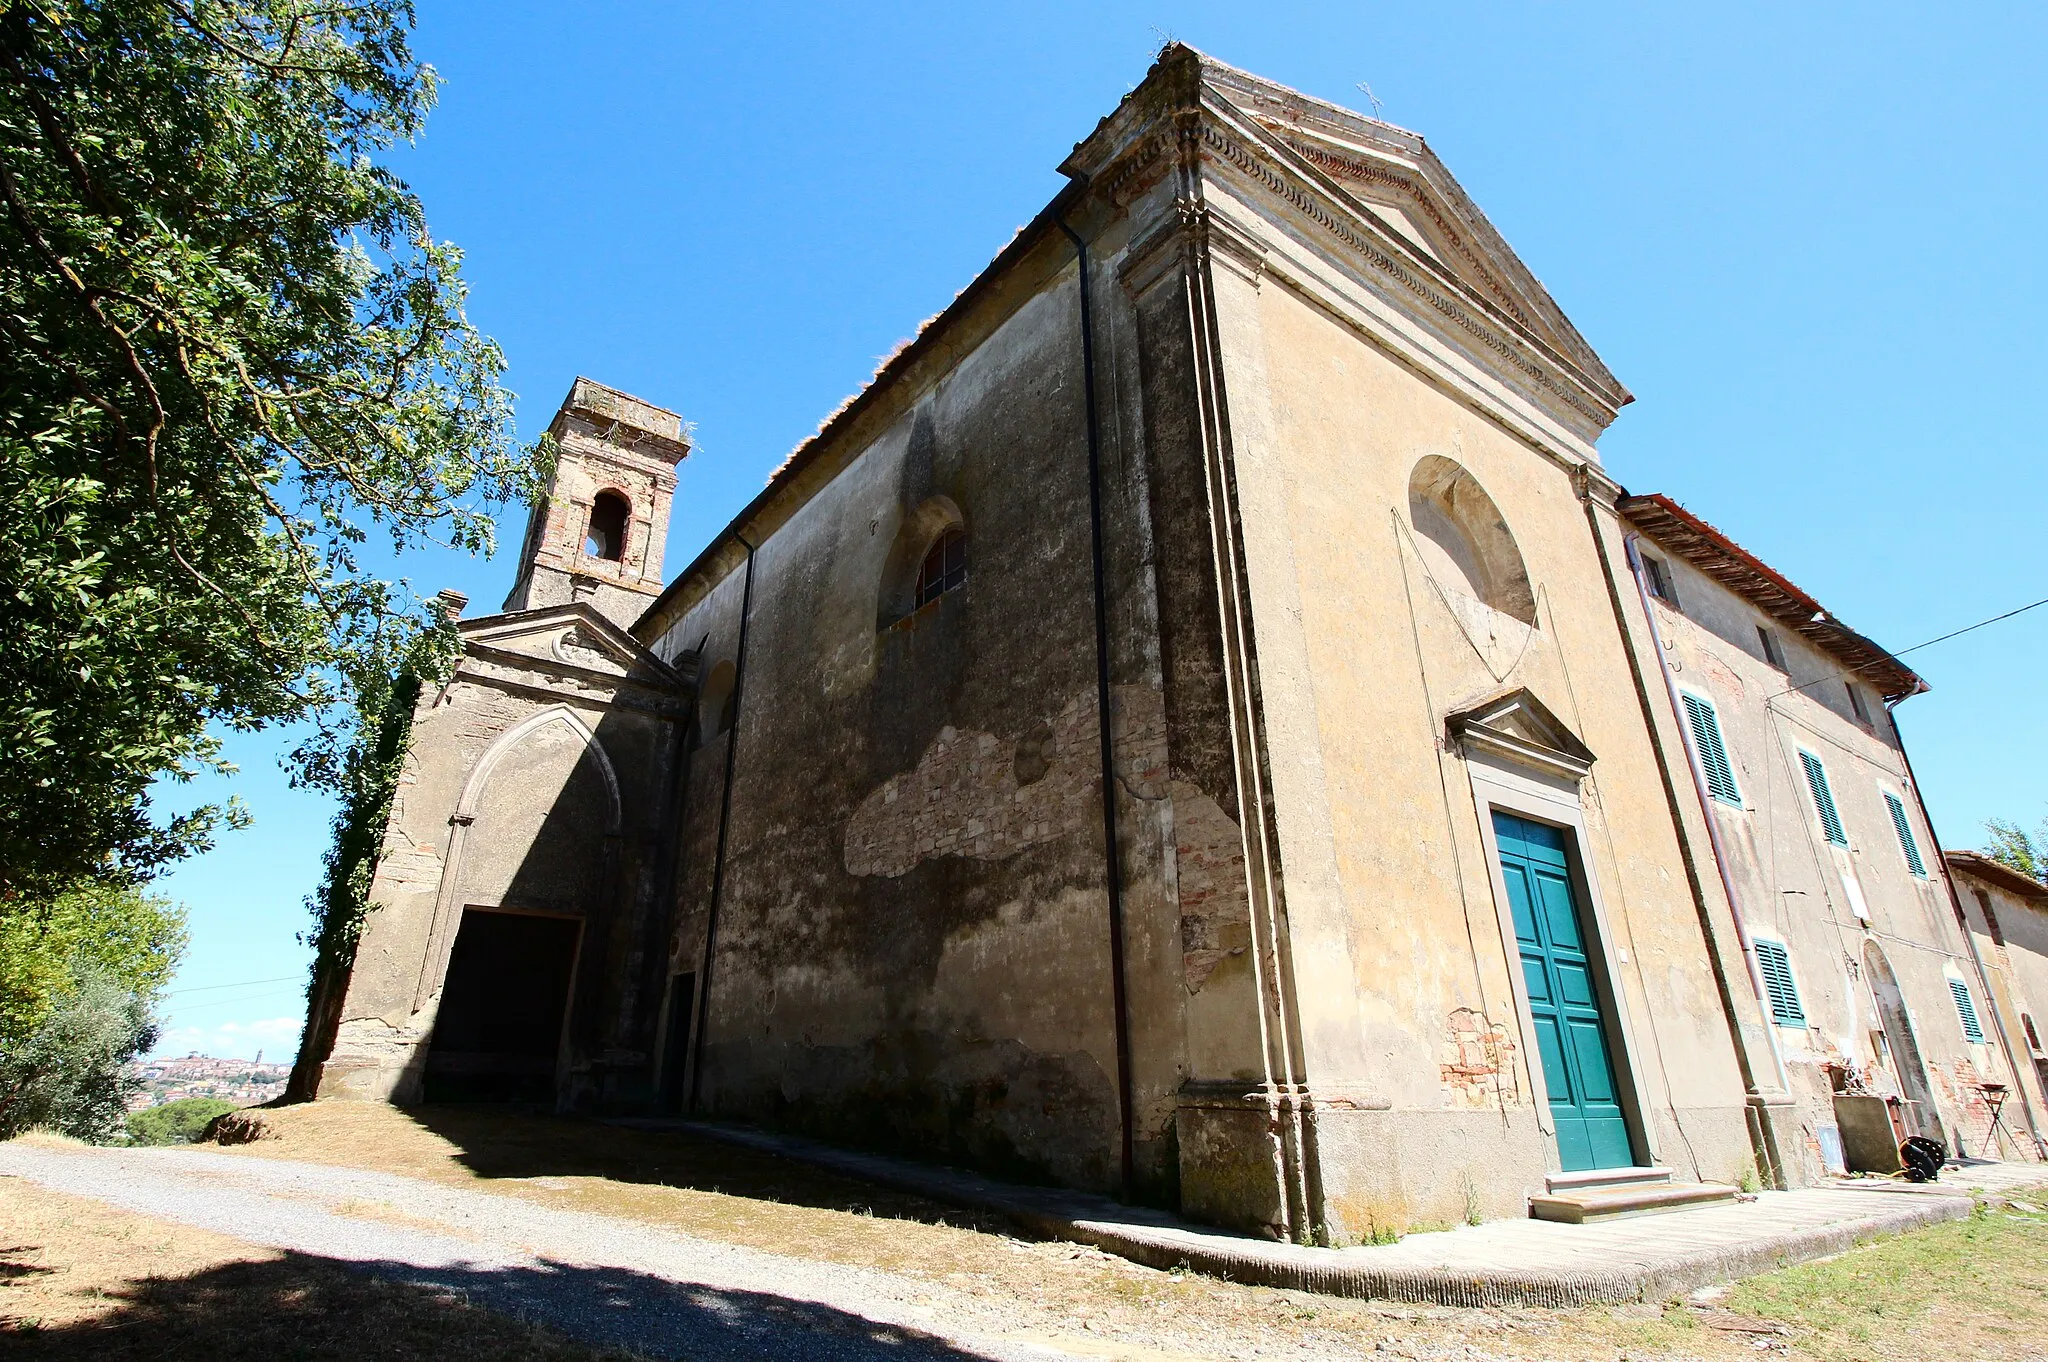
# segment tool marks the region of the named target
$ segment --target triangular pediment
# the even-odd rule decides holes
[[[1585,776],[1596,756],[1568,726],[1527,688],[1518,688],[1448,716],[1446,726],[1453,740],[1461,745],[1476,746],[1528,766],[1576,779]]]
[[[1355,259],[1360,273],[1402,301],[1416,320],[1500,372],[1519,389],[1533,385],[1544,405],[1559,402],[1571,427],[1597,433],[1632,397],[1419,134],[1315,98],[1217,61],[1181,43],[1165,47],[1148,76],[1061,165],[1064,172],[1128,203],[1160,183],[1174,159],[1195,153],[1234,182],[1234,191],[1265,199],[1273,215]]]
[[[1381,225],[1390,238],[1574,366],[1620,406],[1631,398],[1548,292],[1471,199],[1421,135],[1314,98],[1201,55],[1201,77],[1204,88],[1264,134],[1268,146],[1326,192],[1347,202]]]
[[[561,667],[644,683],[681,688],[689,685],[688,675],[658,658],[623,629],[585,602],[572,603],[463,620],[458,627],[467,651],[495,654],[505,658],[526,658],[551,667]]]

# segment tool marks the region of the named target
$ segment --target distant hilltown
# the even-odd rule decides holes
[[[159,1058],[138,1062],[132,1071],[144,1084],[126,1103],[132,1111],[183,1098],[206,1097],[248,1105],[263,1103],[281,1094],[290,1071],[288,1064],[264,1063],[260,1050],[255,1061],[214,1058],[192,1053],[182,1058]]]

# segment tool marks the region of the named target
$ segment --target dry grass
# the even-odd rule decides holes
[[[369,1168],[661,1225],[700,1237],[813,1259],[879,1268],[993,1301],[1034,1305],[1060,1321],[1064,1346],[1080,1331],[1101,1341],[1103,1357],[1195,1356],[1248,1336],[1343,1351],[1423,1358],[1665,1359],[1802,1358],[2040,1358],[2048,1312],[2039,1266],[2048,1243],[2048,1225],[2005,1210],[1756,1279],[1707,1308],[1681,1303],[1576,1310],[1465,1310],[1350,1302],[1146,1269],[1080,1245],[1028,1241],[1004,1222],[717,1142],[481,1108],[397,1108],[340,1102],[265,1111],[277,1136],[230,1152]]]
[[[214,1362],[285,1358],[322,1362],[362,1359],[444,1359],[449,1362],[513,1359],[517,1362],[626,1362],[629,1354],[583,1347],[545,1330],[470,1307],[446,1292],[359,1277],[325,1261],[251,1246],[224,1236],[110,1208],[102,1203],[48,1191],[15,1177],[0,1177],[0,1352],[13,1362],[50,1359],[208,1358]]]

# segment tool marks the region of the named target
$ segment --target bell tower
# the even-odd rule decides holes
[[[677,465],[691,450],[679,415],[579,376],[549,428],[559,450],[557,468],[544,496],[532,508],[516,581],[503,607],[510,612],[585,600],[622,628],[629,627],[661,590],[664,548]]]

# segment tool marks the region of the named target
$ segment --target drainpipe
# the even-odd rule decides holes
[[[2048,1161],[2048,1146],[2037,1123],[1999,1002],[1970,928],[1956,887],[1942,850],[1943,846],[1920,788],[1896,718],[1896,702],[1887,702],[1886,709],[1891,721],[1909,781],[1934,845],[1933,849],[1949,899],[1981,988],[1994,1022],[1994,1027],[2016,1091],[2021,1100],[2021,1109],[2038,1156]]]
[[[675,935],[676,889],[683,815],[682,803],[687,791],[687,772],[692,716],[687,712],[675,721],[670,748],[670,773],[660,824],[663,834],[655,875],[658,895],[656,917],[662,926],[664,946],[660,957],[662,974],[670,990],[667,1006],[657,1009],[653,1044],[660,1059],[654,1075],[653,1113],[663,1116],[667,1095],[680,1089],[680,1078],[674,1075],[674,1065],[688,1066],[687,1042],[684,1054],[669,1054],[667,1038],[673,1029],[668,1010],[676,1005],[672,987],[672,963],[666,948]],[[703,646],[701,642],[697,651],[700,676]]]
[[[1717,869],[1742,946],[1747,972],[1764,1021],[1765,1034],[1772,1057],[1779,1089],[1790,1092],[1789,1078],[1772,1018],[1768,994],[1732,876],[1729,859],[1713,810],[1703,768],[1695,744],[1685,741],[1689,769],[1705,821]],[[1669,666],[1665,645],[1650,597],[1638,548],[1639,536],[1632,533],[1625,537],[1625,551],[1657,656],[1674,720],[1685,734],[1683,704]]]
[[[708,912],[702,964],[699,972],[695,1039],[689,1078],[687,1109],[694,1115],[698,1105],[712,971],[715,958],[715,938],[724,885],[729,824],[740,721],[756,546],[735,533],[735,537],[746,549],[743,591],[731,702],[734,722],[728,731],[714,862],[714,875]]]
[[[1111,687],[1101,477],[1101,442],[1096,390],[1090,264],[1086,241],[1059,214],[1053,219],[1077,251],[1091,533],[1100,773],[1108,908],[1111,982],[1120,1120],[1120,1181],[1124,1199],[1134,1196],[1133,1089],[1126,978],[1124,912],[1111,721]]]

